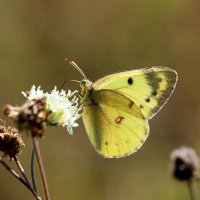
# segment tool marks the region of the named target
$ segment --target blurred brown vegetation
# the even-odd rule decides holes
[[[80,119],[80,127],[75,129],[73,136],[68,135],[64,128],[49,129],[40,143],[49,184],[52,200],[70,199],[75,200],[107,200],[111,199],[120,200],[131,200],[135,199],[148,200],[160,199],[165,200],[189,200],[189,195],[185,185],[175,181],[170,177],[168,169],[168,161],[170,150],[182,144],[192,146],[199,152],[200,130],[200,95],[199,91],[200,69],[200,1],[196,0],[119,0],[105,1],[80,0],[58,1],[34,0],[27,1],[21,0],[13,1],[0,1],[0,107],[7,103],[16,104],[22,103],[24,99],[20,93],[23,90],[29,90],[32,85],[41,85],[44,90],[51,90],[55,85],[60,86],[65,79],[75,79],[80,80],[81,76],[72,68],[63,63],[65,57],[75,60],[89,78],[93,81],[107,74],[124,70],[150,66],[169,66],[177,70],[179,77],[178,85],[171,99],[158,115],[150,121],[151,128],[149,137],[142,148],[135,154],[125,158],[117,159],[104,159],[95,152],[88,139]],[[0,200],[29,199],[34,199],[29,191],[12,177],[0,166]],[[31,141],[25,134],[26,149],[20,158],[28,174],[30,165]],[[78,85],[69,82],[65,88],[78,89]]]

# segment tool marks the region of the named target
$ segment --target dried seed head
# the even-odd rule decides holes
[[[20,130],[25,130],[23,129],[31,130],[32,135],[35,136],[37,136],[36,135],[41,137],[44,133],[46,125],[47,118],[50,113],[49,111],[45,109],[46,102],[46,98],[45,97],[37,99],[29,100],[28,100],[20,107],[15,107],[8,105],[4,108],[4,114],[11,118],[17,123]]]
[[[194,149],[187,147],[183,146],[179,148],[174,150],[173,150],[170,156],[171,172],[174,177],[179,180],[189,180],[196,177],[198,168],[199,168],[199,159]]]
[[[19,155],[22,151],[25,145],[22,139],[21,135],[17,129],[10,126],[6,126],[4,122],[0,120],[0,152],[1,150],[4,154],[4,157],[9,156],[11,159]]]

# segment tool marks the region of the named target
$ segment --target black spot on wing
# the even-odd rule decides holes
[[[133,80],[130,76],[130,78],[128,78],[128,84],[131,85],[133,84]]]
[[[134,103],[133,101],[130,101],[129,106],[130,109],[133,107]]]
[[[153,91],[152,94],[152,96],[156,96],[157,95],[157,91]]]
[[[148,98],[144,100],[147,102],[150,102],[150,98]]]

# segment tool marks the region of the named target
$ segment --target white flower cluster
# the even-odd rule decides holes
[[[37,87],[33,85],[28,95],[24,92],[21,93],[29,100],[39,99],[45,97],[46,97],[46,109],[51,112],[51,113],[48,118],[48,123],[51,124],[62,125],[63,127],[67,127],[67,130],[72,136],[73,132],[73,127],[77,127],[78,125],[75,121],[80,118],[81,115],[79,113],[80,109],[78,106],[78,99],[75,95],[72,99],[68,99],[73,96],[73,94],[69,89],[67,93],[64,90],[58,91],[56,87],[50,92],[48,93],[49,92],[44,93],[40,86],[36,88]]]

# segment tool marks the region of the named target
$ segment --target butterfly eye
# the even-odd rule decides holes
[[[81,80],[80,84],[82,85],[86,85],[86,80],[84,79],[82,80]]]

